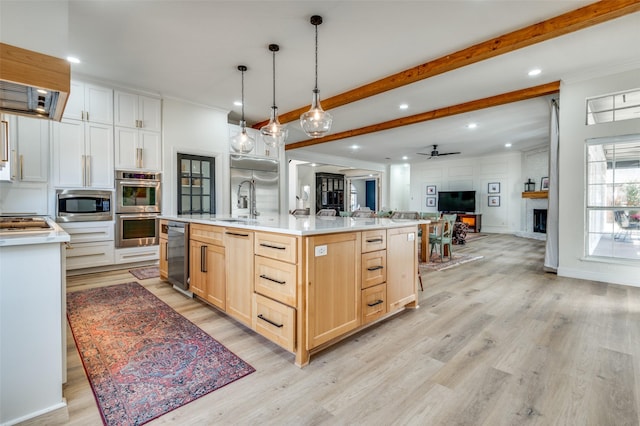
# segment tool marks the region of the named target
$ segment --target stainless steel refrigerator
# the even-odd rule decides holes
[[[230,156],[230,179],[231,215],[236,216],[245,216],[250,217],[252,212],[252,201],[259,216],[275,216],[279,214],[280,203],[279,198],[279,161],[272,159],[249,157],[235,154]]]

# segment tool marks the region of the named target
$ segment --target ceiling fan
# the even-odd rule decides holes
[[[423,155],[427,155],[430,157],[427,159],[431,159],[436,157],[448,155],[461,154],[461,152],[459,152],[439,153],[437,149],[437,145],[433,145],[433,150],[429,153],[418,153],[416,154]]]

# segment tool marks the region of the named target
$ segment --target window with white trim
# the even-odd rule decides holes
[[[640,118],[640,88],[628,91],[590,98],[586,100],[587,113],[586,116],[586,124],[589,125]]]
[[[587,216],[586,220],[587,232],[587,255],[592,256],[625,259],[640,260],[640,134],[631,136],[591,139],[587,141],[586,159],[587,181]]]

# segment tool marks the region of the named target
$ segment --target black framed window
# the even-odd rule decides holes
[[[177,153],[178,173],[177,193],[178,201],[178,214],[216,214],[215,197],[215,159],[211,157]]]

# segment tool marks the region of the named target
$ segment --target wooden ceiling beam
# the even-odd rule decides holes
[[[560,88],[560,81],[554,82],[488,97],[434,110],[392,120],[338,133],[333,134],[320,138],[302,141],[285,145],[285,150],[288,150],[310,146],[381,131],[451,116],[502,105],[510,103],[558,93]]]
[[[629,14],[640,11],[640,0],[601,0],[594,3],[480,43],[406,70],[323,100],[322,105],[324,109],[328,110],[413,83],[522,48],[614,19]],[[279,115],[280,122],[285,123],[298,120],[301,114],[310,109],[310,105]],[[267,124],[268,119],[252,126],[258,129]]]

